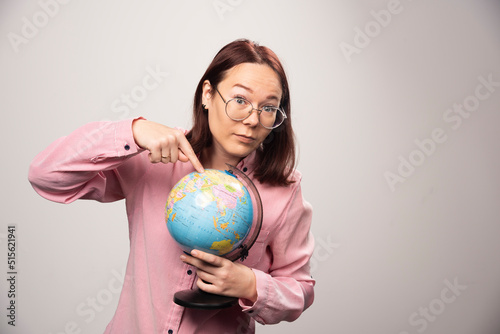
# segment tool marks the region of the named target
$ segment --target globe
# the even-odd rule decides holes
[[[253,211],[252,200],[245,185],[230,172],[211,169],[206,169],[204,173],[194,172],[183,177],[173,188],[170,192],[165,207],[165,221],[171,235],[185,252],[190,252],[193,248],[220,256],[230,253],[239,247],[247,237],[253,224]]]

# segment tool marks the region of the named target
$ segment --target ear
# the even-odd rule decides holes
[[[204,105],[208,105],[208,104],[211,99],[212,93],[212,87],[209,81],[207,80],[206,79],[203,83],[202,90],[202,102]]]

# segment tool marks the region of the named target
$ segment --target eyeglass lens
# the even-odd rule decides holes
[[[236,98],[228,101],[226,107],[226,112],[229,117],[234,120],[239,121],[249,117],[253,109],[252,104],[248,101],[244,99],[240,98]],[[259,112],[259,120],[262,125],[267,128],[274,128],[278,126],[283,122],[284,118],[282,112],[278,108],[270,106],[264,106]]]

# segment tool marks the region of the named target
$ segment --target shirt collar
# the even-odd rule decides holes
[[[254,171],[256,162],[257,151],[255,150],[247,156],[240,161],[236,167],[247,175],[251,174]]]

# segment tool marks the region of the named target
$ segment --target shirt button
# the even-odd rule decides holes
[[[248,168],[246,167],[244,167],[243,170],[243,172],[247,172]]]
[[[129,150],[130,148],[130,147],[127,143],[124,147],[125,150]]]
[[[187,274],[190,275],[192,274],[192,270],[190,268],[188,271],[187,269]]]
[[[171,329],[169,329],[168,332],[168,334],[173,334],[173,330]]]

